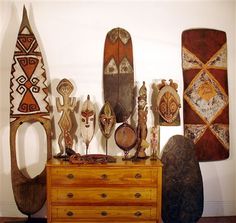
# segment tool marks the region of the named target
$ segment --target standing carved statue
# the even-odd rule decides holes
[[[160,127],[159,125],[157,126],[152,127],[151,132],[151,160],[157,160],[159,158],[160,154]]]
[[[109,102],[105,102],[105,103],[101,110],[99,114],[99,126],[101,131],[103,135],[106,139],[106,156],[107,154],[107,142],[111,135],[113,129],[114,129],[116,122],[116,117],[114,112]]]
[[[72,92],[74,88],[72,84],[69,80],[65,79],[64,79],[59,82],[59,83],[57,87],[57,92],[61,95],[63,99],[63,103],[61,105],[59,96],[56,99],[56,104],[58,112],[62,112],[62,114],[58,124],[61,130],[58,140],[60,151],[55,157],[57,158],[61,158],[66,156],[68,156],[64,154],[67,149],[70,151],[72,150],[73,142],[73,138],[71,134],[72,124],[71,117],[71,113],[75,111],[74,110],[76,105],[76,99],[74,96],[73,98],[69,97]],[[63,142],[64,140],[64,144],[63,146]]]
[[[138,123],[137,130],[138,142],[139,144],[137,150],[137,157],[140,158],[146,158],[146,156],[145,149],[149,147],[149,143],[146,141],[147,133],[148,133],[147,126],[146,121],[147,123],[147,116],[148,112],[147,103],[147,90],[145,84],[144,80],[142,85],[139,91],[138,102]]]
[[[88,100],[85,100],[82,106],[81,113],[81,133],[83,140],[86,145],[86,155],[88,154],[88,150],[89,144],[93,137],[95,129],[96,117],[94,106],[90,99],[90,97],[88,94],[87,99]]]

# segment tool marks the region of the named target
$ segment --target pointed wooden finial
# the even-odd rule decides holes
[[[26,8],[24,4],[23,11],[23,13],[22,20],[20,28],[20,34],[24,28],[27,27],[27,28],[32,34],[32,31],[29,21]]]

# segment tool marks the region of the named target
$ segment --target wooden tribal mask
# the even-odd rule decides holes
[[[99,114],[99,126],[102,133],[107,140],[111,135],[112,131],[115,126],[116,122],[116,119],[115,114],[109,102],[106,102],[102,108]]]
[[[158,91],[157,99],[157,103],[156,104],[159,115],[159,124],[164,126],[165,125],[175,126],[180,125],[179,108],[180,110],[180,98],[177,92],[178,84],[174,83],[172,79],[169,79],[169,84],[164,80],[162,80],[160,84],[157,85]]]
[[[81,133],[83,140],[86,145],[86,154],[89,144],[93,137],[95,129],[96,115],[94,106],[90,99],[90,97],[88,94],[87,98],[82,105],[81,114]]]

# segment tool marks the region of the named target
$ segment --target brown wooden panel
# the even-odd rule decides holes
[[[229,157],[229,112],[228,107],[229,103],[228,94],[227,65],[227,50],[226,33],[220,30],[206,29],[190,29],[192,30],[187,30],[182,33],[182,60],[184,83],[184,129],[185,135],[193,141],[195,145],[197,155],[199,161],[212,161],[226,159]]]
[[[134,80],[133,61],[132,42],[130,34],[125,30],[121,28],[115,28],[108,32],[105,41],[104,51],[103,72],[103,79],[104,99],[105,103],[107,100],[111,105],[116,115],[116,120],[118,123],[123,122],[128,119],[133,109],[134,103]]]

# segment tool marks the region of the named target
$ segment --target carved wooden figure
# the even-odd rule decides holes
[[[158,125],[159,126],[152,127],[151,132],[151,160],[155,160],[159,158],[160,154],[160,126]]]
[[[109,102],[105,102],[105,103],[102,108],[99,114],[99,126],[101,131],[103,135],[106,139],[106,156],[107,154],[107,142],[108,138],[110,138],[113,128],[114,129],[116,122],[116,117],[114,112]]]
[[[84,103],[83,103],[81,111],[81,133],[83,140],[86,145],[86,155],[88,154],[88,150],[89,144],[93,137],[95,129],[96,118],[96,114],[94,106],[90,99],[90,97],[88,94],[87,99]]]
[[[58,140],[60,151],[55,157],[61,158],[60,157],[65,157],[65,149],[72,149],[73,145],[73,137],[71,134],[72,125],[71,114],[74,110],[76,105],[76,99],[74,96],[73,98],[69,97],[72,92],[74,88],[72,84],[69,80],[65,79],[64,79],[59,82],[57,89],[58,93],[62,96],[63,100],[62,104],[61,105],[60,100],[57,96],[56,100],[56,104],[58,112],[62,112],[62,114],[58,124],[61,130]],[[64,144],[63,146],[63,142],[64,140]]]
[[[159,115],[159,123],[162,127],[167,125],[169,126],[180,125],[179,108],[180,110],[180,98],[177,92],[178,84],[174,83],[172,79],[169,79],[169,84],[164,80],[162,80],[160,84],[157,85],[158,90],[157,103],[157,108]]]
[[[33,123],[40,122],[45,130],[47,142],[47,160],[51,159],[52,152],[51,145],[51,123],[49,110],[48,93],[48,88],[46,84],[46,73],[42,56],[39,46],[29,23],[26,9],[24,6],[23,16],[18,35],[12,64],[10,84],[10,140],[11,162],[11,171],[12,185],[14,196],[18,209],[24,214],[29,216],[40,210],[44,205],[46,198],[46,171],[45,169],[38,175],[33,178],[25,175],[19,168],[17,163],[16,146],[16,137],[19,126],[24,123]]]
[[[137,156],[139,158],[146,158],[146,156],[145,149],[149,147],[149,143],[146,141],[147,133],[148,133],[147,126],[147,119],[148,109],[146,105],[147,105],[147,90],[145,84],[144,80],[142,85],[139,91],[138,102],[138,122],[137,131],[138,141],[139,143],[137,151],[138,151]]]

